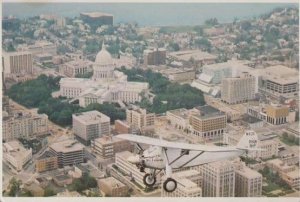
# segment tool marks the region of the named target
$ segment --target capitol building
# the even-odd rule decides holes
[[[142,82],[127,82],[127,76],[122,72],[115,70],[115,65],[112,58],[110,53],[106,49],[104,43],[100,52],[96,56],[95,61],[93,65],[93,76],[91,79],[83,78],[62,78],[60,81],[60,95],[72,99],[78,99],[80,107],[85,107],[92,103],[115,102],[120,102],[129,103],[140,102],[142,98],[140,94],[147,91],[149,87],[148,83]]]

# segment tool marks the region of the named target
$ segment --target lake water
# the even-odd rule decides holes
[[[136,22],[142,26],[186,25],[198,25],[203,24],[205,20],[214,17],[216,17],[221,23],[232,22],[235,17],[239,19],[247,19],[260,16],[261,15],[270,12],[274,9],[280,7],[297,7],[297,4],[285,3],[3,3],[2,6],[4,16],[13,15],[21,18],[43,14],[53,14],[61,16],[70,17],[79,16],[80,12],[84,12],[97,11],[110,13],[114,15],[114,23],[125,22]]]

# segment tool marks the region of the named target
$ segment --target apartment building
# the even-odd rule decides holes
[[[11,116],[3,117],[2,127],[3,133],[3,141],[7,141],[19,138],[26,138],[33,137],[39,135],[45,134],[49,132],[48,123],[48,116],[45,114],[40,114],[34,115],[30,113],[18,112]]]
[[[255,98],[255,77],[252,76],[246,72],[244,72],[240,77],[230,78],[225,78],[222,80],[221,91],[221,100],[229,104],[236,104],[246,102]]]

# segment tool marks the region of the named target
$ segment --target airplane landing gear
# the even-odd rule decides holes
[[[167,180],[163,183],[163,187],[166,192],[173,192],[177,187],[177,182],[172,178],[167,178]]]
[[[153,187],[156,182],[156,178],[155,175],[147,173],[148,174],[145,174],[143,178],[143,182],[146,186],[151,187]]]

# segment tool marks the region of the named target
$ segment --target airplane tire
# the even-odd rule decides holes
[[[177,183],[174,179],[170,178],[166,178],[168,179],[163,183],[163,187],[166,192],[171,192],[175,191],[175,190],[177,187]]]
[[[148,187],[153,187],[156,182],[156,177],[155,176],[151,177],[149,173],[148,173],[144,175],[143,179],[143,183]]]

